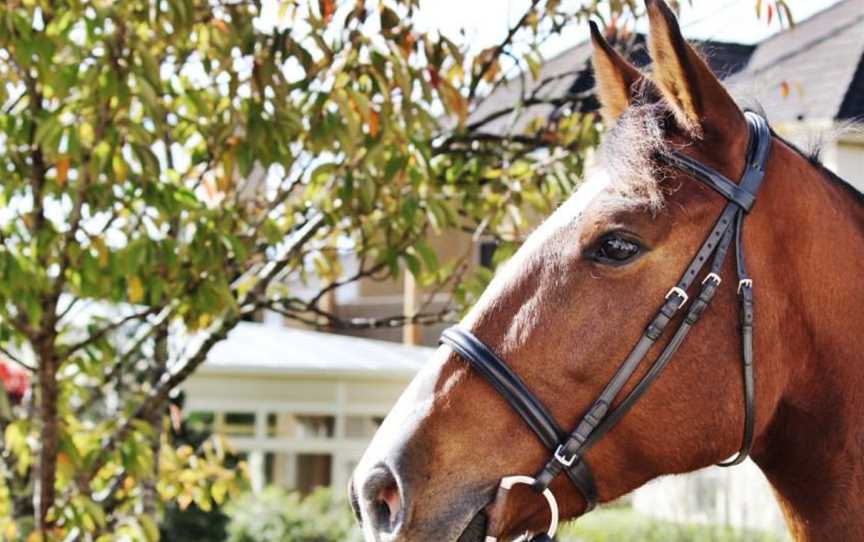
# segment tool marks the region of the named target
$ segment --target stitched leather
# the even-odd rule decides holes
[[[554,450],[557,446],[563,433],[551,415],[527,388],[518,376],[488,347],[467,331],[454,325],[443,332],[440,342],[449,346],[481,373],[533,431],[547,448]]]
[[[518,376],[490,349],[473,335],[460,327],[454,326],[444,330],[439,342],[448,345],[484,377],[523,420],[550,452],[554,452],[563,438],[564,433],[545,408],[530,392]],[[597,494],[591,471],[583,461],[567,472],[568,476],[587,504],[590,511],[597,503]]]

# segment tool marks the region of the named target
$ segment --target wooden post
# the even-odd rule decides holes
[[[419,308],[419,293],[417,284],[413,274],[405,270],[404,277],[403,314],[408,318],[415,317]],[[415,323],[407,323],[403,328],[403,343],[407,345],[419,345],[422,339],[421,330],[419,325]]]

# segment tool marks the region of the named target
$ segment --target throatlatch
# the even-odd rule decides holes
[[[548,486],[563,471],[585,500],[589,511],[597,504],[597,491],[591,471],[584,457],[587,451],[626,414],[659,376],[713,299],[722,281],[720,274],[731,244],[735,245],[741,329],[745,420],[742,443],[737,456],[719,466],[733,466],[743,462],[751,450],[754,433],[753,325],[754,321],[753,282],[746,271],[743,252],[742,233],[744,218],[752,207],[763,179],[772,137],[767,121],[759,115],[748,110],[745,114],[750,133],[745,169],[740,182],[736,184],[718,172],[680,153],[672,151],[659,155],[659,159],[670,166],[678,169],[716,191],[728,201],[707,237],[677,283],[671,288],[641,337],[571,433],[564,433],[541,402],[530,392],[518,376],[488,347],[466,329],[455,325],[443,332],[440,343],[449,346],[483,376],[533,431],[553,456],[535,477],[507,477],[502,480],[501,489],[508,491],[514,484],[530,484],[536,493],[546,496],[552,514],[552,524],[547,532],[531,539],[535,542],[552,539],[557,528],[558,514],[557,503]],[[621,391],[671,321],[690,300],[688,292],[709,261],[710,265],[695,296],[670,340],[646,373],[629,393],[612,408]],[[486,542],[496,542],[495,536],[487,536]]]

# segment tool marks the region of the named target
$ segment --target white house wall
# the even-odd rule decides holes
[[[851,140],[842,140],[836,144],[836,173],[849,182],[860,191],[864,192],[864,141]]]
[[[652,482],[634,492],[632,500],[635,509],[657,518],[676,522],[697,523],[743,527],[782,534],[786,532],[782,514],[775,500],[769,484],[759,469],[752,461],[748,460],[741,465],[731,468],[712,467],[689,474],[663,477]]]
[[[296,479],[295,464],[292,460],[285,461],[286,453],[294,458],[298,454],[318,454],[331,456],[331,486],[338,488],[346,487],[350,474],[369,442],[369,437],[350,436],[346,429],[347,421],[351,419],[353,428],[358,427],[357,417],[384,418],[410,379],[409,375],[395,377],[384,375],[363,378],[353,375],[322,377],[298,374],[209,374],[205,371],[192,376],[184,387],[187,398],[185,412],[244,413],[255,413],[255,435],[226,437],[232,448],[247,455],[252,487],[258,491],[264,486],[265,457],[269,452],[274,454],[273,478],[277,482]],[[335,419],[332,437],[294,438],[268,435],[267,415],[279,414],[331,416]]]

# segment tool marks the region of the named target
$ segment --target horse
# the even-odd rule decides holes
[[[486,291],[406,389],[378,431],[352,476],[349,493],[367,542],[474,542],[512,539],[546,531],[550,522],[583,516],[595,502],[609,503],[661,475],[690,472],[748,452],[770,483],[796,541],[864,540],[864,355],[858,343],[864,317],[864,197],[742,110],[683,36],[675,16],[663,0],[646,0],[653,71],[645,75],[617,53],[592,24],[593,61],[600,112],[608,130],[597,154],[596,165],[578,191],[541,224],[495,276]],[[626,382],[615,384],[614,400],[596,408],[621,368],[659,319],[671,330],[687,328],[686,341],[666,333],[646,343],[641,356],[669,363],[660,377],[641,357],[625,371]],[[604,432],[589,448],[571,442],[585,425]],[[710,264],[682,284],[681,270],[709,255]],[[733,247],[747,264],[716,255]],[[718,216],[734,217],[735,226],[719,226]],[[706,252],[704,248],[719,227],[718,243]],[[636,389],[639,400],[618,409]],[[764,141],[761,163],[753,140]],[[533,540],[550,540],[551,529]],[[702,318],[690,326],[692,312]],[[577,427],[571,436],[559,429]],[[616,414],[614,426],[603,421]]]

